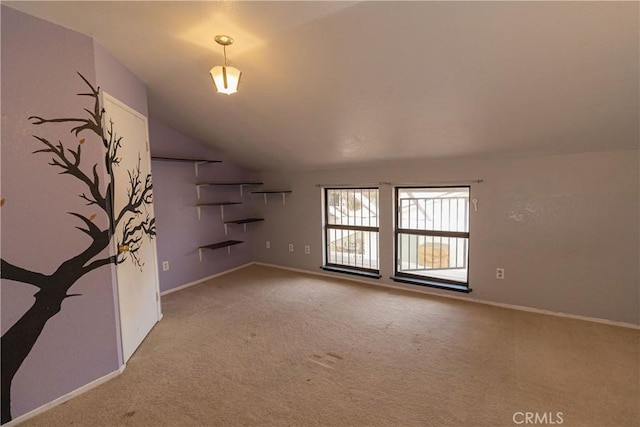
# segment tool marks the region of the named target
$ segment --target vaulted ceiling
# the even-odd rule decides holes
[[[222,151],[240,163],[255,170],[328,168],[398,159],[470,157],[536,153],[603,151],[639,148],[639,6],[637,2],[259,2],[228,1],[208,2],[52,2],[2,2],[10,6],[93,37],[147,84],[150,115]],[[222,63],[222,48],[213,41],[215,34],[231,34],[236,43],[227,50],[230,64],[244,71],[239,93],[229,96],[215,93],[208,70]]]

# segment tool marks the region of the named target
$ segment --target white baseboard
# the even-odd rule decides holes
[[[249,262],[240,266],[203,278],[195,281],[178,286],[162,292],[159,294],[162,296],[190,287],[220,276],[225,275],[253,264],[253,262]]]
[[[509,309],[529,312],[592,322],[615,326],[640,330],[640,325],[625,322],[611,321],[613,320],[585,316],[577,315],[518,305],[495,302],[487,300],[476,299],[457,295],[450,295],[434,292],[422,287],[412,286],[395,285],[382,282],[356,278],[346,275],[340,275],[294,268],[259,262],[254,262],[253,264],[314,275],[339,279],[368,284],[381,287],[396,289],[447,298],[461,300],[468,302],[494,306]]]
[[[27,413],[22,415],[3,425],[3,427],[13,427],[48,410],[65,402],[94,388],[104,383],[121,374],[127,366],[124,363],[119,369],[93,381],[73,391],[43,405]],[[169,290],[165,291],[160,294],[162,296],[203,282],[232,272],[241,269],[253,263],[247,263],[229,270],[212,275],[194,282],[188,283]],[[164,313],[160,313],[158,321],[162,320]]]
[[[116,377],[122,373],[126,367],[126,363],[119,368],[119,369],[108,374],[80,387],[62,396],[18,417],[3,425],[3,427],[13,427],[50,409],[61,404],[90,390]]]
[[[612,320],[570,314],[523,306],[476,299],[455,295],[447,295],[430,291],[426,289],[402,286],[351,277],[282,266],[274,264],[259,262],[250,262],[234,268],[209,276],[205,278],[170,289],[160,294],[164,295],[193,286],[211,279],[222,276],[254,264],[269,267],[312,275],[361,283],[387,288],[402,290],[445,298],[455,299],[473,303],[488,305],[509,309],[567,318],[604,324],[634,329],[640,329],[640,325],[623,322],[611,321]],[[112,372],[62,396],[8,422],[2,427],[13,427],[48,410],[88,391],[120,375],[126,369],[126,363],[117,370]]]

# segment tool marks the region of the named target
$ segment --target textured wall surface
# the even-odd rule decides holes
[[[229,162],[201,165],[198,178],[191,163],[152,162],[159,262],[168,261],[171,269],[159,272],[161,290],[166,291],[255,260],[315,272],[322,263],[322,213],[320,184],[368,184],[382,182],[424,184],[482,179],[486,182],[472,185],[472,197],[478,199],[479,210],[471,215],[470,298],[640,324],[639,232],[640,228],[638,150],[613,152],[450,161],[391,162],[359,168],[289,173],[268,173],[261,176],[267,189],[292,189],[283,206],[279,196],[271,196],[266,204],[248,188],[241,197],[238,187],[204,187],[198,201],[195,182],[252,180],[252,173]],[[90,99],[76,96],[87,89],[77,72],[141,113],[148,115],[145,86],[97,43],[88,37],[2,6],[2,122],[1,171],[3,204],[1,209],[2,257],[18,266],[51,275],[60,264],[86,247],[87,237],[74,228],[80,224],[66,212],[79,212],[88,217],[98,212],[77,196],[85,190],[80,182],[47,164],[51,156],[32,152],[42,147],[33,134],[76,148],[79,138],[71,134],[69,124],[35,126],[27,120],[32,114],[49,118],[83,116],[83,108],[91,108]],[[105,267],[86,275],[70,290],[79,296],[65,299],[61,310],[47,325],[15,378],[12,391],[14,418],[118,369],[120,363],[117,310],[114,295],[113,268]],[[150,148],[154,155],[226,158],[158,121],[150,120]],[[388,278],[393,274],[393,185],[380,185],[380,245],[382,283],[400,286]],[[32,304],[36,287],[3,279],[1,329],[4,334]],[[262,216],[265,222],[231,227],[226,236],[219,207],[204,208],[198,220],[196,203],[240,201],[244,204],[226,208],[225,219]],[[88,137],[83,147],[83,166],[102,162],[102,153],[96,138]],[[205,253],[199,262],[197,247],[226,239],[244,240],[244,244]],[[505,268],[506,279],[495,280],[495,268]],[[309,245],[312,253],[304,255],[303,246]],[[295,246],[293,254],[286,249],[290,242]],[[104,224],[105,218],[98,216],[95,223]]]
[[[478,212],[471,212],[469,284],[473,291],[467,297],[636,324],[640,324],[639,225],[639,189],[638,150],[581,154],[500,158],[496,159],[422,162],[392,162],[370,167],[295,173],[268,173],[261,178],[267,182],[294,190],[285,205],[273,203],[263,206],[262,211],[269,225],[256,231],[253,257],[257,261],[318,272],[322,262],[322,219],[321,190],[316,184],[366,184],[384,182],[422,184],[483,179],[484,183],[471,185],[471,198],[478,198]],[[389,277],[393,274],[393,185],[380,185],[380,230],[381,282],[396,285]],[[494,273],[497,267],[505,268],[505,280],[497,280]],[[305,256],[302,245],[311,245],[311,254]],[[287,251],[287,243],[293,243],[296,249],[293,254]],[[271,249],[265,249],[265,240],[271,241]]]
[[[5,201],[2,207],[2,258],[19,266],[46,274],[52,274],[61,263],[83,251],[88,242],[87,236],[75,228],[83,224],[66,212],[77,212],[89,217],[96,213],[95,222],[104,226],[107,217],[78,197],[87,189],[79,180],[69,175],[60,175],[58,168],[48,165],[51,154],[31,152],[44,146],[31,135],[39,135],[74,149],[83,136],[87,138],[83,146],[81,167],[90,174],[93,164],[103,162],[101,142],[88,132],[77,137],[70,133],[71,124],[32,125],[27,118],[34,115],[50,118],[86,116],[83,108],[93,108],[92,99],[75,95],[88,90],[76,72],[80,72],[95,85],[93,39],[2,6],[2,197]],[[12,410],[14,418],[118,369],[117,339],[111,270],[105,266],[84,276],[69,291],[81,296],[64,299],[61,312],[49,320],[35,345],[14,379],[12,391]],[[2,280],[2,333],[11,327],[32,304],[36,288],[27,284]]]
[[[201,210],[201,220],[198,219],[196,204],[226,201],[243,202],[242,205],[226,206],[224,210],[225,220],[252,216],[252,202],[258,199],[250,194],[251,187],[245,188],[241,197],[239,187],[202,187],[200,201],[197,197],[195,182],[221,181],[225,182],[249,180],[251,173],[229,162],[219,153],[176,131],[159,121],[150,120],[151,151],[154,156],[168,156],[217,159],[224,160],[220,163],[199,165],[197,178],[193,163],[183,162],[152,161],[152,172],[154,184],[154,207],[156,216],[160,290],[166,291],[207,277],[250,262],[252,254],[251,232],[265,225],[261,223],[248,224],[246,234],[242,226],[229,226],[226,236],[220,207],[206,207]],[[227,249],[208,250],[203,252],[203,260],[199,260],[198,247],[209,244],[230,239],[246,242],[231,247],[229,254]],[[169,261],[169,271],[163,271],[161,267],[163,261]]]
[[[98,85],[109,94],[144,116],[148,118],[147,92],[146,87],[139,78],[132,73],[102,46],[97,41],[93,40],[94,56],[96,79]]]

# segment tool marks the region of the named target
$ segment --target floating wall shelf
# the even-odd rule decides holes
[[[216,202],[212,203],[198,204],[195,206],[197,207],[198,217],[199,221],[201,218],[201,209],[205,207],[214,206],[220,206],[221,212],[221,218],[224,219],[224,206],[235,205],[242,204],[242,202]]]
[[[260,222],[265,220],[262,218],[246,218],[244,219],[232,220],[226,221],[224,222],[225,230],[225,235],[227,235],[228,231],[228,225],[232,225],[234,224],[239,225],[243,225],[244,231],[245,233],[246,231],[246,224],[256,222]]]
[[[239,186],[240,190],[240,196],[243,197],[243,186],[258,186],[264,184],[260,182],[207,182],[205,183],[196,183],[198,199],[200,199],[200,187],[205,186]]]
[[[151,158],[152,160],[161,161],[184,162],[194,163],[195,175],[198,176],[198,165],[202,164],[215,163],[221,163],[221,160],[217,160],[196,158],[171,157],[153,156]]]
[[[255,191],[251,193],[254,194],[262,194],[264,197],[264,201],[266,205],[267,203],[267,195],[272,194],[281,194],[282,196],[282,201],[284,205],[285,203],[285,195],[293,192],[290,190],[272,190],[270,191]]]
[[[208,245],[202,246],[198,248],[199,254],[199,260],[202,261],[202,251],[206,249],[210,250],[214,250],[226,247],[228,250],[228,254],[230,254],[230,248],[231,246],[239,244],[244,243],[243,241],[231,240],[226,240],[228,241],[224,241],[215,243]]]

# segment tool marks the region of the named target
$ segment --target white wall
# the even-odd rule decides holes
[[[474,291],[467,296],[472,298],[636,324],[640,324],[639,224],[640,218],[639,152],[633,151],[498,158],[476,160],[405,162],[392,162],[360,168],[317,171],[263,173],[261,178],[269,188],[292,188],[285,205],[275,196],[265,205],[256,204],[266,219],[263,226],[256,229],[254,237],[254,257],[256,261],[317,272],[322,264],[322,219],[321,190],[316,184],[368,184],[380,182],[431,184],[447,181],[484,180],[481,184],[472,184],[471,197],[478,199],[479,210],[470,217],[470,286]],[[398,285],[389,279],[393,272],[393,186],[380,185],[380,232],[381,282]],[[494,279],[497,266],[505,269],[505,280]],[[311,255],[304,255],[303,245],[311,245]],[[288,243],[294,243],[295,253],[287,252]],[[265,240],[271,241],[271,249],[265,249]]]

